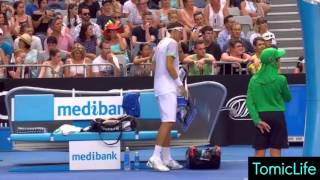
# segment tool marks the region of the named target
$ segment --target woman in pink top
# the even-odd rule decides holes
[[[193,17],[195,13],[195,12],[200,11],[197,7],[194,6],[193,0],[183,0],[184,8],[180,10],[180,11],[179,15],[180,13],[181,23],[182,21],[183,25],[188,26],[186,27],[190,29],[193,28],[195,25],[194,19]]]

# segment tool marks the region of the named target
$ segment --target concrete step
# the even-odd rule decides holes
[[[270,5],[271,9],[271,12],[298,12],[298,8],[296,3],[292,3],[294,4],[272,4]]]
[[[273,5],[280,4],[296,4],[297,2],[297,0],[269,0],[271,2],[269,3]]]
[[[298,12],[271,12],[270,14],[269,12],[266,18],[268,21],[278,21],[295,20],[300,20],[300,17]]]
[[[286,57],[281,58],[281,63],[285,63],[283,64],[287,63],[291,63],[289,62],[293,63],[291,62],[296,63],[298,62],[298,58],[300,57],[290,57],[284,56]]]
[[[268,24],[269,28],[273,29],[277,29],[294,28],[299,28],[301,27],[301,23],[300,20],[285,20],[283,21],[277,20],[275,21],[268,21]]]
[[[278,38],[283,38],[298,37],[302,37],[302,32],[301,28],[291,28],[289,29],[270,29],[270,31],[274,33],[277,39]]]
[[[286,52],[286,57],[299,57],[303,55],[304,55],[304,51],[303,47],[278,47],[284,49],[285,49],[287,53]]]
[[[302,47],[303,45],[303,39],[301,38],[276,38],[278,47]]]

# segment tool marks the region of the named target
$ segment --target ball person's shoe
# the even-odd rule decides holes
[[[182,169],[184,167],[176,161],[175,160],[171,160],[169,161],[164,163],[168,168],[174,170],[178,169]]]
[[[165,165],[163,163],[160,159],[156,159],[150,158],[147,163],[146,165],[149,167],[154,169],[158,171],[165,172],[166,172],[171,170]]]

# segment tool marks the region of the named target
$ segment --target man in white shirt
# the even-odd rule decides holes
[[[99,39],[101,38],[101,29],[99,25],[95,23],[90,21],[90,11],[89,7],[85,6],[84,6],[80,8],[79,7],[78,13],[81,19],[81,23],[76,26],[74,30],[73,35],[74,40],[76,40],[79,36],[82,25],[82,23],[88,23],[92,24],[93,28],[93,32],[95,36]]]
[[[121,72],[119,62],[117,58],[114,54],[112,54],[110,47],[110,43],[106,41],[102,41],[100,44],[99,48],[101,49],[101,54],[93,60],[92,65],[92,71],[94,75],[94,77],[98,77],[115,76],[120,76]],[[101,65],[106,63],[111,64],[113,66],[108,65]]]
[[[154,86],[154,91],[157,98],[160,110],[161,119],[161,123],[157,137],[156,142],[155,149],[147,164],[147,166],[159,171],[168,171],[171,169],[179,169],[183,167],[176,161],[172,159],[170,152],[170,132],[172,127],[176,120],[177,104],[177,96],[178,94],[186,96],[187,92],[178,76],[179,56],[178,47],[178,43],[182,38],[183,30],[183,26],[179,23],[169,23],[167,27],[168,32],[170,33],[170,37],[167,37],[160,41],[155,51],[154,60],[155,67]],[[161,151],[163,156],[161,160]]]

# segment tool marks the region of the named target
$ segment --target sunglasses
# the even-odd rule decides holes
[[[81,15],[86,16],[90,16],[90,13],[84,13]]]
[[[115,19],[121,19],[123,17],[119,16],[115,16],[111,18]]]

